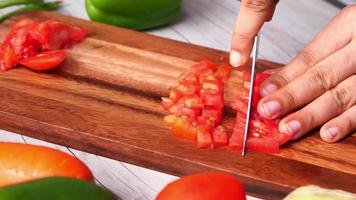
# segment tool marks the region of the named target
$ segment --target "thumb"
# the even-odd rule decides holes
[[[255,36],[263,26],[264,22],[268,21],[272,18],[275,8],[277,1],[275,0],[241,0],[240,10],[236,22],[233,34],[230,56],[230,64],[235,67],[238,67],[244,65],[248,62],[252,48],[253,44],[253,40]]]

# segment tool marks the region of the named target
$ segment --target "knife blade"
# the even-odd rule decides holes
[[[259,41],[259,34],[257,34],[254,39],[253,52],[252,59],[251,74],[249,90],[248,101],[248,105],[246,115],[246,122],[244,132],[243,145],[242,152],[242,156],[245,156],[246,152],[247,138],[249,130],[250,119],[253,95],[254,88],[254,84],[256,69],[256,64],[258,55]]]

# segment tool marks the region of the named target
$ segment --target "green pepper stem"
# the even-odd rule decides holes
[[[43,0],[4,0],[0,2],[0,8],[3,8],[16,5],[27,4],[42,4],[44,3]]]
[[[56,2],[52,2],[41,4],[28,4],[23,7],[17,9],[13,11],[11,11],[7,13],[2,16],[0,16],[0,23],[13,16],[22,13],[32,11],[42,10],[46,10],[50,11],[55,10],[59,8],[61,4],[61,1],[54,1]]]

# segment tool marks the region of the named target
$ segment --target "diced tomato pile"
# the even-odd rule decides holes
[[[61,49],[69,47],[83,40],[86,36],[88,32],[84,29],[67,25],[53,20],[48,20],[40,23],[31,19],[22,19],[13,26],[9,34],[8,34],[0,48],[0,71],[5,71],[13,68],[20,64],[37,71],[42,71],[51,69],[57,66],[65,59],[66,55],[65,51],[59,49]]]
[[[231,69],[229,65],[224,63],[217,67],[212,61],[205,60],[191,67],[191,69],[183,73],[179,77],[179,85],[171,89],[169,97],[163,97],[162,102],[163,108],[170,113],[164,117],[164,121],[169,125],[174,135],[186,139],[197,141],[197,147],[202,148],[224,146],[228,145],[228,137],[225,129],[221,124],[224,104],[223,95],[223,81],[229,77]]]
[[[245,72],[242,85],[243,91],[242,95],[237,97],[232,107],[236,112],[236,119],[233,127],[233,131],[229,139],[226,129],[221,124],[223,116],[224,100],[223,82],[229,78],[231,70],[230,65],[222,63],[218,68],[212,61],[205,60],[191,67],[191,69],[183,73],[179,77],[179,85],[171,89],[169,97],[163,97],[162,102],[163,108],[170,113],[164,117],[164,121],[169,125],[174,135],[186,139],[197,141],[197,147],[201,148],[227,146],[234,150],[242,151],[244,129],[246,121],[246,117],[250,79],[250,73]],[[249,134],[248,133],[247,149],[254,152],[275,153],[279,152],[279,146],[285,143],[290,139],[287,135],[278,133],[278,124],[280,120],[268,120],[259,115],[256,110],[258,102],[261,98],[259,94],[260,85],[264,80],[270,76],[269,72],[256,74],[255,84]]]

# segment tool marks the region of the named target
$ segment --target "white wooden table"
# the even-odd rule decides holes
[[[286,63],[292,59],[314,35],[318,33],[340,9],[322,0],[282,0],[279,4],[276,13],[272,22],[265,26],[262,32],[260,56],[261,58],[279,62]],[[95,175],[97,183],[109,189],[125,200],[152,200],[162,188],[177,177],[106,158],[38,140],[17,134],[0,130],[0,141],[9,141],[25,143],[38,144],[56,148],[69,153],[80,159],[86,163]],[[183,0],[183,12],[178,21],[170,26],[150,31],[148,33],[164,37],[213,48],[227,51],[230,46],[230,42],[235,18],[240,4],[234,0]],[[64,6],[59,12],[81,18],[88,19],[84,6],[84,0],[64,0]],[[249,196],[249,200],[257,199]]]

